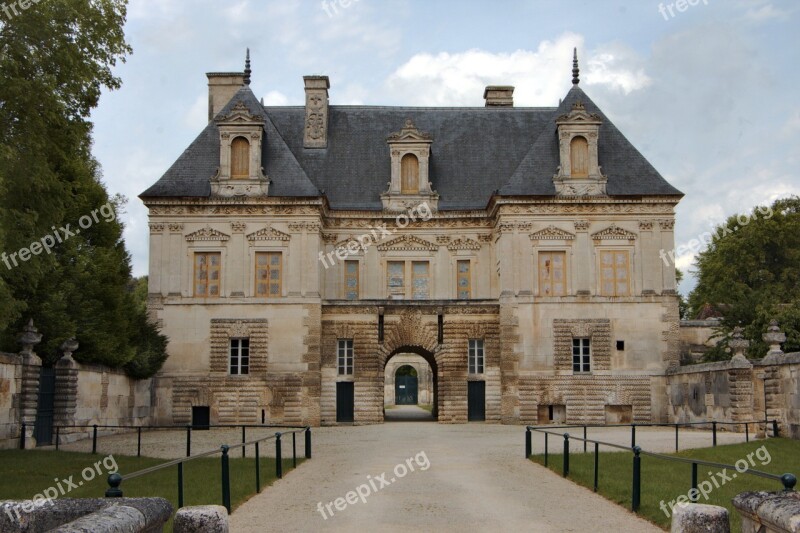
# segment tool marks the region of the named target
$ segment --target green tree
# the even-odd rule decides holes
[[[716,360],[729,358],[730,354],[725,351],[726,341],[733,328],[738,325],[744,327],[744,336],[751,341],[748,356],[754,358],[764,357],[768,349],[761,337],[766,330],[771,319],[777,319],[787,336],[784,351],[800,351],[800,198],[795,196],[775,201],[771,206],[759,206],[750,213],[730,217],[716,229],[716,237],[696,260],[698,284],[689,297],[690,307],[696,311],[706,304],[710,304],[723,315],[718,345],[707,354],[707,359]]]
[[[31,6],[0,22],[0,142],[0,251],[5,253],[0,269],[0,324],[2,348],[15,350],[14,337],[30,317],[45,337],[37,352],[50,364],[59,356],[57,348],[65,338],[76,336],[81,346],[75,356],[78,361],[102,363],[117,367],[135,363],[137,359],[152,360],[153,342],[141,339],[146,313],[134,304],[134,296],[128,289],[131,262],[122,239],[123,228],[116,215],[125,207],[123,197],[110,198],[102,183],[100,167],[92,155],[90,111],[97,106],[102,89],[118,89],[120,82],[111,69],[131,52],[123,34],[127,0],[49,0]],[[50,238],[54,246],[27,259],[18,253]],[[60,228],[78,229],[79,222],[94,213],[93,220],[69,237]]]

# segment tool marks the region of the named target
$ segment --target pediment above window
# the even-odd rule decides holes
[[[389,251],[393,250],[400,251],[424,251],[433,252],[438,250],[438,245],[412,235],[403,235],[382,244],[376,248],[380,251]]]
[[[529,236],[531,241],[546,240],[574,240],[575,236],[574,234],[551,225],[543,229],[530,234]]]
[[[613,224],[607,228],[592,234],[591,237],[594,241],[611,240],[620,240],[633,241],[637,238],[636,234]]]
[[[288,241],[292,239],[290,235],[270,227],[268,227],[246,235],[249,242],[262,241]]]
[[[474,240],[469,238],[457,238],[449,243],[446,248],[451,252],[459,250],[470,250],[475,251],[479,250],[482,246],[480,242]]]
[[[212,228],[209,225],[204,228],[202,228],[185,236],[185,240],[188,242],[201,241],[226,241],[230,239],[230,235],[228,235]]]

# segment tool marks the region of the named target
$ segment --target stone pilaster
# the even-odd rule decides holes
[[[74,424],[77,405],[78,385],[78,364],[72,357],[71,352],[65,352],[64,356],[57,363],[55,369],[56,376],[55,381],[54,412],[54,425],[60,425],[65,426]],[[60,432],[64,434],[65,430]]]
[[[34,346],[41,342],[42,336],[34,326],[31,319],[21,333],[18,342],[23,346],[20,355],[22,359],[21,374],[21,389],[19,395],[19,408],[20,424],[26,424],[25,447],[32,448],[37,445],[33,437],[34,422],[37,416],[39,383],[42,363],[41,359],[33,351]]]

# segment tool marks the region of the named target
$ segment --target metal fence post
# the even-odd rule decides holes
[[[796,486],[797,480],[796,476],[790,473],[786,473],[781,476],[781,481],[784,486],[784,491],[793,491],[795,486]]]
[[[677,423],[675,425],[675,452],[679,451],[679,427]]]
[[[242,424],[242,443],[243,445],[246,441],[246,426]],[[242,446],[242,457],[245,458],[246,454],[245,446]]]
[[[633,449],[634,454],[633,463],[632,498],[632,511],[637,512],[640,505],[641,487],[641,458],[640,456],[641,448],[635,445]]]
[[[141,435],[142,429],[140,425],[137,429],[137,457],[141,457]]]
[[[312,448],[311,439],[311,430],[308,426],[305,431],[305,458],[309,460],[312,456],[311,452]]]
[[[532,452],[532,439],[530,427],[526,427],[525,440],[525,458],[527,459],[531,456]]]
[[[26,442],[25,443],[26,435],[26,424],[22,422],[21,426],[20,441],[19,447],[24,450]]]
[[[259,444],[258,440],[255,444],[255,465],[256,471],[255,469],[256,485],[257,493],[260,493],[260,461]]]
[[[747,441],[749,444],[749,423],[745,423],[746,443]]]
[[[772,423],[773,425],[773,437],[777,438],[778,436],[779,438],[779,428],[777,419],[774,419]]]
[[[717,445],[717,423],[716,421],[712,421],[712,438],[713,442],[712,443],[715,448]]]
[[[189,425],[186,426],[187,433],[186,436],[186,455],[188,458],[191,454],[191,431],[192,427],[190,423]]]
[[[105,492],[105,497],[123,497],[122,489],[119,488],[121,483],[123,479],[119,473],[115,473],[108,476],[107,481],[109,488]]]
[[[94,426],[93,424],[93,431],[92,450],[92,454],[96,454],[97,452],[97,435],[98,427],[96,423]]]
[[[563,463],[563,476],[567,477],[569,473],[569,434],[564,432],[564,440]]]
[[[636,425],[632,423],[631,428],[631,447],[635,447],[636,445]]]
[[[222,445],[221,448],[222,452],[221,461],[221,474],[222,500],[223,506],[227,509],[229,514],[231,512],[230,487],[230,483],[229,458],[228,454],[229,448],[227,445]]]
[[[587,451],[587,440],[586,442],[587,434],[587,427],[585,424],[583,427],[583,439],[584,439],[583,443],[584,453],[588,452]]]
[[[182,508],[184,505],[184,494],[183,471],[183,462],[179,463],[178,464],[178,508]]]
[[[296,432],[292,431],[292,442],[293,464],[293,468],[297,468],[297,464],[296,443]]]
[[[60,426],[56,426],[56,431],[55,446],[55,450],[58,451],[59,450],[60,432]]]
[[[598,489],[598,483],[599,461],[599,445],[596,441],[594,444],[594,485],[593,487],[595,493]]]
[[[276,470],[276,477],[280,479],[282,476],[282,466],[281,443],[281,432],[275,433],[276,441],[275,439],[276,453],[276,462],[275,466]]]
[[[698,478],[697,474],[698,470],[698,466],[697,463],[692,463],[691,476],[691,482],[690,501],[694,503],[698,501],[697,484],[698,484],[697,480]]]

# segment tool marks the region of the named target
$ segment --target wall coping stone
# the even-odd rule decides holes
[[[174,519],[173,528],[174,533],[228,533],[229,529],[228,522],[228,513],[225,507],[217,505],[206,505],[204,506],[196,506],[184,507],[178,510]]]
[[[800,532],[800,493],[789,491],[774,492],[770,493],[761,491],[761,492],[743,492],[733,498],[732,503],[742,517],[751,520],[757,525],[766,526],[766,531],[790,532]]]
[[[673,512],[671,524],[671,533],[730,533],[730,527],[728,510],[721,506],[694,503],[685,505],[677,505],[673,508]]]

